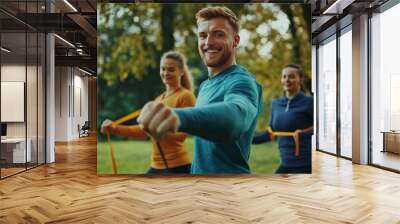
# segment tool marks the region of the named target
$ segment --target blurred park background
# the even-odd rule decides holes
[[[98,126],[107,118],[115,120],[122,116],[140,108],[146,103],[161,94],[164,90],[159,74],[159,63],[162,53],[171,50],[178,50],[187,56],[189,68],[194,78],[195,95],[201,82],[207,78],[207,68],[203,63],[197,49],[197,27],[195,17],[196,12],[205,6],[211,6],[216,4],[161,4],[147,3],[135,4],[105,3],[98,5],[98,116]],[[270,105],[271,101],[283,95],[280,79],[282,67],[289,63],[295,63],[302,66],[306,75],[304,90],[306,94],[311,95],[311,38],[310,34],[311,16],[309,6],[304,4],[288,4],[256,3],[254,4],[217,4],[226,6],[232,10],[238,15],[241,27],[239,34],[241,38],[237,51],[237,63],[242,65],[254,74],[259,83],[263,86],[263,110],[258,119],[257,132],[264,131],[268,125]],[[151,147],[149,142],[120,138],[113,135],[112,140],[116,155],[120,173],[143,173],[149,168]],[[272,173],[279,164],[279,153],[276,142],[253,146],[251,150],[250,165],[253,173]],[[112,173],[110,154],[106,137],[98,132],[98,173]],[[193,139],[189,138],[186,142],[193,156]]]

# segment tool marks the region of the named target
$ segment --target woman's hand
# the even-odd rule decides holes
[[[109,119],[105,119],[102,124],[101,127],[102,128],[100,130],[103,135],[104,133],[105,135],[106,131],[110,131],[111,128],[112,130],[112,125],[113,121]]]
[[[140,115],[137,120],[141,128],[150,135],[156,139],[160,139],[164,137],[168,134],[177,132],[178,128],[179,128],[180,122],[178,117],[173,110],[161,102],[148,102],[143,108]]]

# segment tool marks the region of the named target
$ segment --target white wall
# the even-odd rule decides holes
[[[78,127],[78,123],[81,127],[88,118],[88,78],[81,72],[78,69],[70,67],[56,67],[56,90],[55,97],[56,133],[55,140],[58,141],[67,141],[79,138]]]
[[[15,64],[17,65],[2,65],[1,68],[1,81],[20,81],[25,82],[25,64],[23,65],[19,65]]]
[[[69,116],[68,111],[68,99],[69,101],[68,92],[69,79],[68,72],[68,67],[56,67],[55,70],[55,141],[67,141],[68,139],[67,134],[68,132],[67,127],[68,129],[67,121],[68,121],[67,117]]]

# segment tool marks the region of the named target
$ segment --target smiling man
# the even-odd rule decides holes
[[[262,91],[260,86],[249,71],[236,63],[235,50],[240,41],[238,20],[235,14],[229,9],[225,7],[209,7],[200,10],[196,15],[198,30],[198,51],[208,68],[208,79],[201,84],[195,108],[171,109],[162,104],[151,102],[145,105],[138,120],[142,128],[155,138],[162,138],[170,133],[181,131],[189,133],[196,136],[195,143],[195,155],[192,163],[191,174],[243,173],[251,173],[248,163],[251,142],[254,132],[258,115],[261,109]]]

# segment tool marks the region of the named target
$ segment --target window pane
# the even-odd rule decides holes
[[[372,110],[371,114],[372,116],[372,163],[394,169],[400,170],[400,155],[393,152],[400,153],[400,133],[394,135],[390,134],[389,138],[384,139],[383,132],[400,131],[400,107],[399,103],[400,89],[400,69],[398,57],[398,52],[400,52],[400,45],[398,40],[400,39],[400,32],[394,27],[398,27],[398,21],[400,21],[400,3],[392,8],[380,14],[374,15],[371,20],[372,24],[372,78],[371,82],[372,88],[372,100],[371,98]],[[385,143],[387,147],[383,147]]]
[[[340,88],[340,101],[341,139],[341,145],[340,147],[341,151],[341,155],[347,157],[352,158],[352,35],[351,31],[350,31],[340,36]]]
[[[323,45],[320,45],[318,49],[318,105],[319,109],[318,134],[319,141],[318,145],[320,150],[326,151],[332,153],[336,153],[336,42],[334,38],[333,40]]]
[[[25,105],[26,75],[26,32],[2,32],[1,37],[1,45],[7,51],[1,50],[1,104],[0,108],[2,116],[1,117],[1,123],[6,126],[6,133],[2,133],[1,148],[1,157],[0,159],[2,168],[1,173],[2,178],[25,170],[25,162],[30,159],[30,144],[26,148],[26,134]]]

